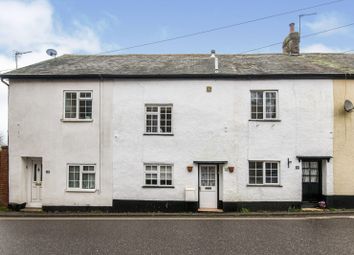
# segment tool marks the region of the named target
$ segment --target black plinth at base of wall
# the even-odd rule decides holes
[[[130,212],[166,212],[170,213],[187,212],[198,212],[198,202],[176,201],[137,200],[113,200],[113,206],[43,206],[43,210],[53,212],[57,211],[62,212],[68,211],[73,212],[91,212],[96,211],[121,213]],[[287,211],[290,209],[301,208],[301,202],[282,201],[276,202],[224,202],[220,201],[219,206],[226,212],[238,212],[247,209],[252,212],[261,211]],[[353,195],[352,200],[351,208],[354,208],[354,197]],[[329,205],[329,207],[341,208],[338,206],[333,206]]]
[[[294,201],[295,202],[289,201],[278,201],[274,202],[224,202],[223,205],[223,211],[226,212],[238,212],[242,210],[243,208],[248,210],[252,212],[261,211],[287,211],[290,209],[301,209],[301,204],[303,203]]]
[[[198,209],[198,202],[174,201],[158,201],[152,200],[154,201],[140,200],[113,200],[113,206],[112,211],[115,212],[196,212]]]
[[[43,211],[52,212],[95,212],[93,211],[102,212],[112,212],[112,207],[110,206],[43,206],[42,209]]]
[[[330,208],[345,209],[343,208],[349,209],[353,209],[354,207],[354,196],[352,195],[334,195],[332,196],[325,196],[325,200],[327,204],[327,207]]]

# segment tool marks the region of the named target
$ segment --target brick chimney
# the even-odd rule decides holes
[[[300,37],[298,32],[295,32],[295,23],[291,23],[290,25],[289,23],[290,29],[288,36],[284,39],[282,48],[283,50],[283,54],[291,55],[296,56],[300,54],[299,44],[300,40]]]

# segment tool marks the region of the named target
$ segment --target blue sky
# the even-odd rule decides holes
[[[19,61],[20,67],[49,58],[45,53],[46,48],[56,48],[60,56],[67,53],[92,54],[127,47],[138,44],[155,41],[217,27],[236,23],[327,2],[331,0],[299,0],[295,1],[273,0],[180,0],[176,1],[156,0],[145,1],[141,0],[104,0],[98,1],[74,0],[0,0],[0,64],[0,72],[14,68],[13,54],[15,50],[23,51],[32,50],[32,54],[24,55]],[[282,41],[288,32],[288,23],[298,21],[298,14],[305,13],[317,12],[317,15],[304,18],[302,28],[303,34],[313,33],[327,29],[344,25],[354,22],[352,11],[354,10],[354,0],[345,0],[334,4],[327,6],[261,21],[188,38],[134,49],[117,53],[121,54],[142,53],[209,53],[211,49],[215,49],[217,53],[238,53],[273,43]],[[342,52],[354,49],[354,26],[339,30],[302,40],[302,52]],[[7,88],[1,84],[0,89],[0,132],[5,132],[7,124]],[[264,49],[253,53],[281,52],[281,46],[277,46]]]
[[[163,0],[145,1],[132,0],[128,1],[106,1],[62,0],[52,2],[55,18],[62,24],[63,28],[71,29],[75,20],[95,30],[102,41],[103,51],[171,37],[215,27],[231,24],[277,13],[309,6],[329,1],[317,0],[300,0],[294,1],[272,0],[239,0],[213,1],[209,0],[191,1],[167,1]],[[213,48],[222,53],[236,53],[282,40],[288,31],[288,24],[293,21],[297,23],[297,17],[298,13],[284,16],[190,38],[156,45],[139,48],[121,53],[204,53]],[[349,0],[305,12],[318,12],[316,16],[304,18],[303,34],[315,32],[330,26],[336,26],[353,22],[351,10],[354,10],[354,1]],[[346,36],[342,31],[337,31],[342,37],[323,35],[303,41],[303,47],[315,44],[323,44],[332,50],[350,47],[351,43],[347,39],[354,39]],[[279,47],[274,47],[262,51],[279,52]],[[311,22],[316,23],[315,26],[310,26]]]

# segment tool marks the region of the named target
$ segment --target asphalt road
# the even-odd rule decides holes
[[[199,219],[150,218],[118,219],[103,218],[95,219],[12,219],[0,218],[0,254],[101,254],[239,254],[346,254],[354,254],[354,218],[328,219]]]

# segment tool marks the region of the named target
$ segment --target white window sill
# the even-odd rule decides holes
[[[152,185],[143,185],[142,188],[176,188],[173,186],[166,186]]]
[[[174,136],[174,134],[172,133],[145,133],[142,135],[147,136]]]
[[[281,120],[279,119],[249,119],[249,121],[256,122],[281,122]]]
[[[69,192],[80,193],[94,193],[98,190],[94,189],[65,189],[65,192]]]
[[[61,119],[62,122],[93,122],[93,119]]]
[[[282,185],[278,184],[248,184],[245,186],[250,187],[283,187]]]

